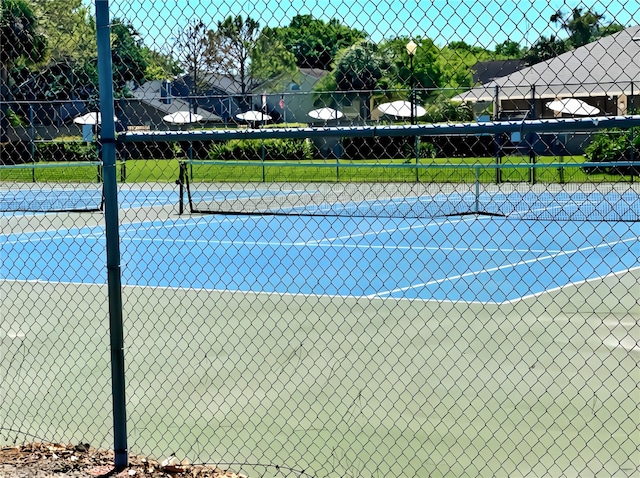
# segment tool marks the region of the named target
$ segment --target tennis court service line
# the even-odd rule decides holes
[[[368,298],[375,298],[391,296],[392,294],[443,283],[500,271],[506,269],[515,268],[524,265],[551,260],[556,258],[590,250],[596,250],[600,248],[609,248],[622,243],[640,240],[640,236],[604,243],[593,246],[592,245],[546,255],[513,263],[509,263],[486,269],[448,276],[440,279],[436,279],[426,282],[380,292],[366,296]]]
[[[439,227],[443,224],[448,223],[453,224],[463,222],[470,222],[478,219],[466,217],[454,220],[450,218],[441,218],[417,225],[413,224],[408,226],[389,228],[383,228],[379,230],[372,230],[363,232],[346,234],[333,237],[328,237],[315,241],[308,241],[300,244],[303,245],[309,245],[313,242],[320,246],[327,242],[333,243],[333,242],[341,240],[347,240],[359,237],[365,238],[372,235],[377,236],[381,234],[386,234],[409,231],[420,229],[427,229],[433,226]]]
[[[75,230],[71,229],[64,229],[37,231],[22,232],[5,235],[0,235],[0,243],[7,245],[25,243],[34,243],[34,241],[57,241],[69,239],[75,239],[82,238],[99,240],[104,238],[104,226],[91,226],[93,227],[79,229]]]

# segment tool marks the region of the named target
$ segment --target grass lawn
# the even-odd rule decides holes
[[[550,183],[557,182],[582,182],[621,181],[620,176],[598,174],[587,175],[578,164],[584,162],[584,156],[562,158],[568,164],[561,168],[557,157],[537,157],[535,169],[528,162],[528,158],[518,157],[503,158],[501,168],[496,167],[495,158],[420,158],[417,168],[414,160],[334,160],[299,162],[223,161],[197,161],[187,165],[190,180],[196,182],[246,182],[255,181],[278,182],[333,182],[337,181],[352,182],[408,182],[417,181],[431,183],[470,183],[478,180],[484,183],[490,183],[499,181],[530,182],[534,173],[536,182]]]
[[[502,165],[498,168],[493,157],[473,158],[421,158],[416,168],[415,159],[401,160],[320,160],[287,162],[235,161],[195,161],[187,166],[190,180],[194,182],[365,182],[392,182],[465,183],[475,182],[476,178],[483,183],[502,181],[529,182],[535,170],[535,181],[543,183],[621,181],[629,178],[614,175],[600,174],[586,174],[579,165],[584,161],[584,156],[570,156],[563,158],[562,168],[558,157],[538,157],[533,169],[528,157],[514,156],[502,158]],[[0,181],[29,182],[95,182],[99,180],[100,168],[94,163],[37,163],[34,168],[28,165],[12,166],[0,166]],[[130,160],[117,166],[118,181],[129,183],[175,182],[179,173],[179,159],[157,160]]]

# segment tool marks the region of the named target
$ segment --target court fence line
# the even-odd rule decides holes
[[[206,464],[229,476],[483,476],[634,476],[640,472],[639,407],[640,309],[638,291],[640,117],[636,99],[640,76],[640,6],[626,3],[557,9],[548,1],[537,12],[499,5],[440,5],[331,1],[321,13],[294,5],[188,2],[179,8],[163,3],[134,8],[127,2],[96,0],[94,9],[10,1],[0,23],[3,49],[0,81],[1,355],[0,441],[10,444],[41,440],[85,444],[114,451],[114,468],[127,468],[130,452],[163,460],[187,474],[190,464]],[[508,26],[520,16],[529,20],[527,32]],[[101,202],[100,209],[76,207],[82,199]]]

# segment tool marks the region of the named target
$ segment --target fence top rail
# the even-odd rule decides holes
[[[78,161],[76,162],[50,162],[44,163],[38,162],[34,162],[15,164],[0,164],[0,169],[12,170],[19,169],[39,169],[56,168],[58,169],[68,167],[102,166],[102,161]]]
[[[624,116],[600,116],[581,118],[562,118],[513,121],[452,123],[427,123],[412,125],[376,125],[275,128],[260,128],[189,130],[174,131],[170,130],[122,132],[118,136],[118,141],[123,142],[167,141],[187,141],[244,139],[299,138],[330,137],[376,137],[407,136],[470,135],[503,133],[512,132],[530,133],[591,131],[609,128],[627,128],[640,126],[640,115],[628,115]]]
[[[502,170],[519,169],[529,170],[534,169],[542,170],[556,168],[567,168],[565,169],[592,167],[602,168],[619,167],[639,167],[640,161],[590,162],[536,162],[508,163],[425,163],[390,163],[382,162],[376,163],[348,162],[337,160],[330,162],[287,161],[239,160],[235,161],[229,160],[184,160],[179,162],[185,166],[221,166],[225,167],[244,166],[262,166],[266,164],[270,167],[302,167],[333,168],[337,166],[341,168],[366,169],[413,169],[417,167],[421,169],[451,169],[456,170],[460,169],[473,170],[498,169]]]

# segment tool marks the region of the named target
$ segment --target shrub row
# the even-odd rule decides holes
[[[32,145],[28,142],[9,142],[0,144],[0,156],[2,164],[21,164],[33,162],[51,162],[58,161],[62,162],[95,161],[98,157],[95,145],[78,142],[39,142]]]
[[[594,135],[592,142],[585,148],[585,156],[588,162],[640,161],[640,135],[637,131],[632,137],[632,130],[611,129]],[[590,166],[584,168],[587,173],[609,173],[627,175],[640,175],[640,165],[638,166],[620,166],[604,167]]]
[[[302,139],[265,139],[263,140],[230,140],[223,143],[212,144],[209,153],[209,158],[217,160],[249,160],[253,159],[258,160],[262,159],[269,160],[305,160],[313,158],[313,147],[310,141]]]

